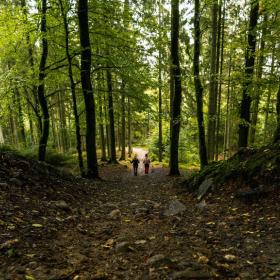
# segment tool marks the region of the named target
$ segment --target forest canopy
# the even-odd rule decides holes
[[[280,75],[279,71],[280,5],[277,1],[267,0],[234,1],[230,0],[181,1],[177,0],[137,1],[127,0],[1,0],[0,7],[0,141],[2,146],[10,146],[44,161],[52,154],[62,154],[74,157],[82,176],[98,177],[98,162],[103,161],[114,163],[132,156],[134,146],[145,145],[154,161],[169,163],[171,175],[179,174],[179,166],[206,166],[210,161],[227,159],[242,147],[259,147],[280,140]]]

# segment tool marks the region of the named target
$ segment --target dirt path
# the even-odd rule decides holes
[[[37,197],[33,194],[32,200],[25,201],[25,209],[21,209],[20,198],[12,205],[19,204],[11,216],[11,221],[17,217],[13,224],[20,225],[17,231],[13,229],[1,233],[0,245],[0,279],[37,279],[41,280],[68,279],[82,280],[99,279],[260,279],[280,278],[280,270],[279,207],[265,206],[267,202],[248,206],[228,197],[213,196],[205,203],[199,204],[179,186],[177,181],[166,176],[166,170],[160,169],[145,176],[134,177],[122,166],[115,166],[108,169],[104,168],[102,175],[105,181],[92,184],[84,183],[83,188],[77,184],[77,191],[67,195],[67,189],[51,195],[59,195],[60,202],[65,201],[67,205],[57,205],[52,209],[49,194]],[[33,227],[26,228],[25,221],[30,224],[27,218],[31,214]],[[13,241],[19,245],[3,246],[5,240]],[[7,223],[9,214],[0,216],[0,221]],[[31,201],[39,200],[37,204]]]

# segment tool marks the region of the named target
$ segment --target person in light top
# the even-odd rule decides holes
[[[150,159],[148,158],[148,154],[145,154],[145,156],[143,160],[143,162],[145,169],[145,174],[148,174],[149,172],[150,163],[151,163]]]

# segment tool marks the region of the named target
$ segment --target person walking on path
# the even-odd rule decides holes
[[[148,174],[149,173],[149,169],[150,163],[151,162],[149,158],[148,159],[148,154],[145,154],[145,159],[144,157],[143,162],[145,169],[145,174]]]
[[[139,161],[137,157],[137,156],[136,154],[131,162],[133,164],[134,176],[137,176],[138,167],[139,163]]]

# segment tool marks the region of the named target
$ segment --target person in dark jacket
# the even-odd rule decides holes
[[[137,176],[139,162],[139,158],[138,160],[137,156],[136,154],[131,162],[133,164],[134,176]]]

